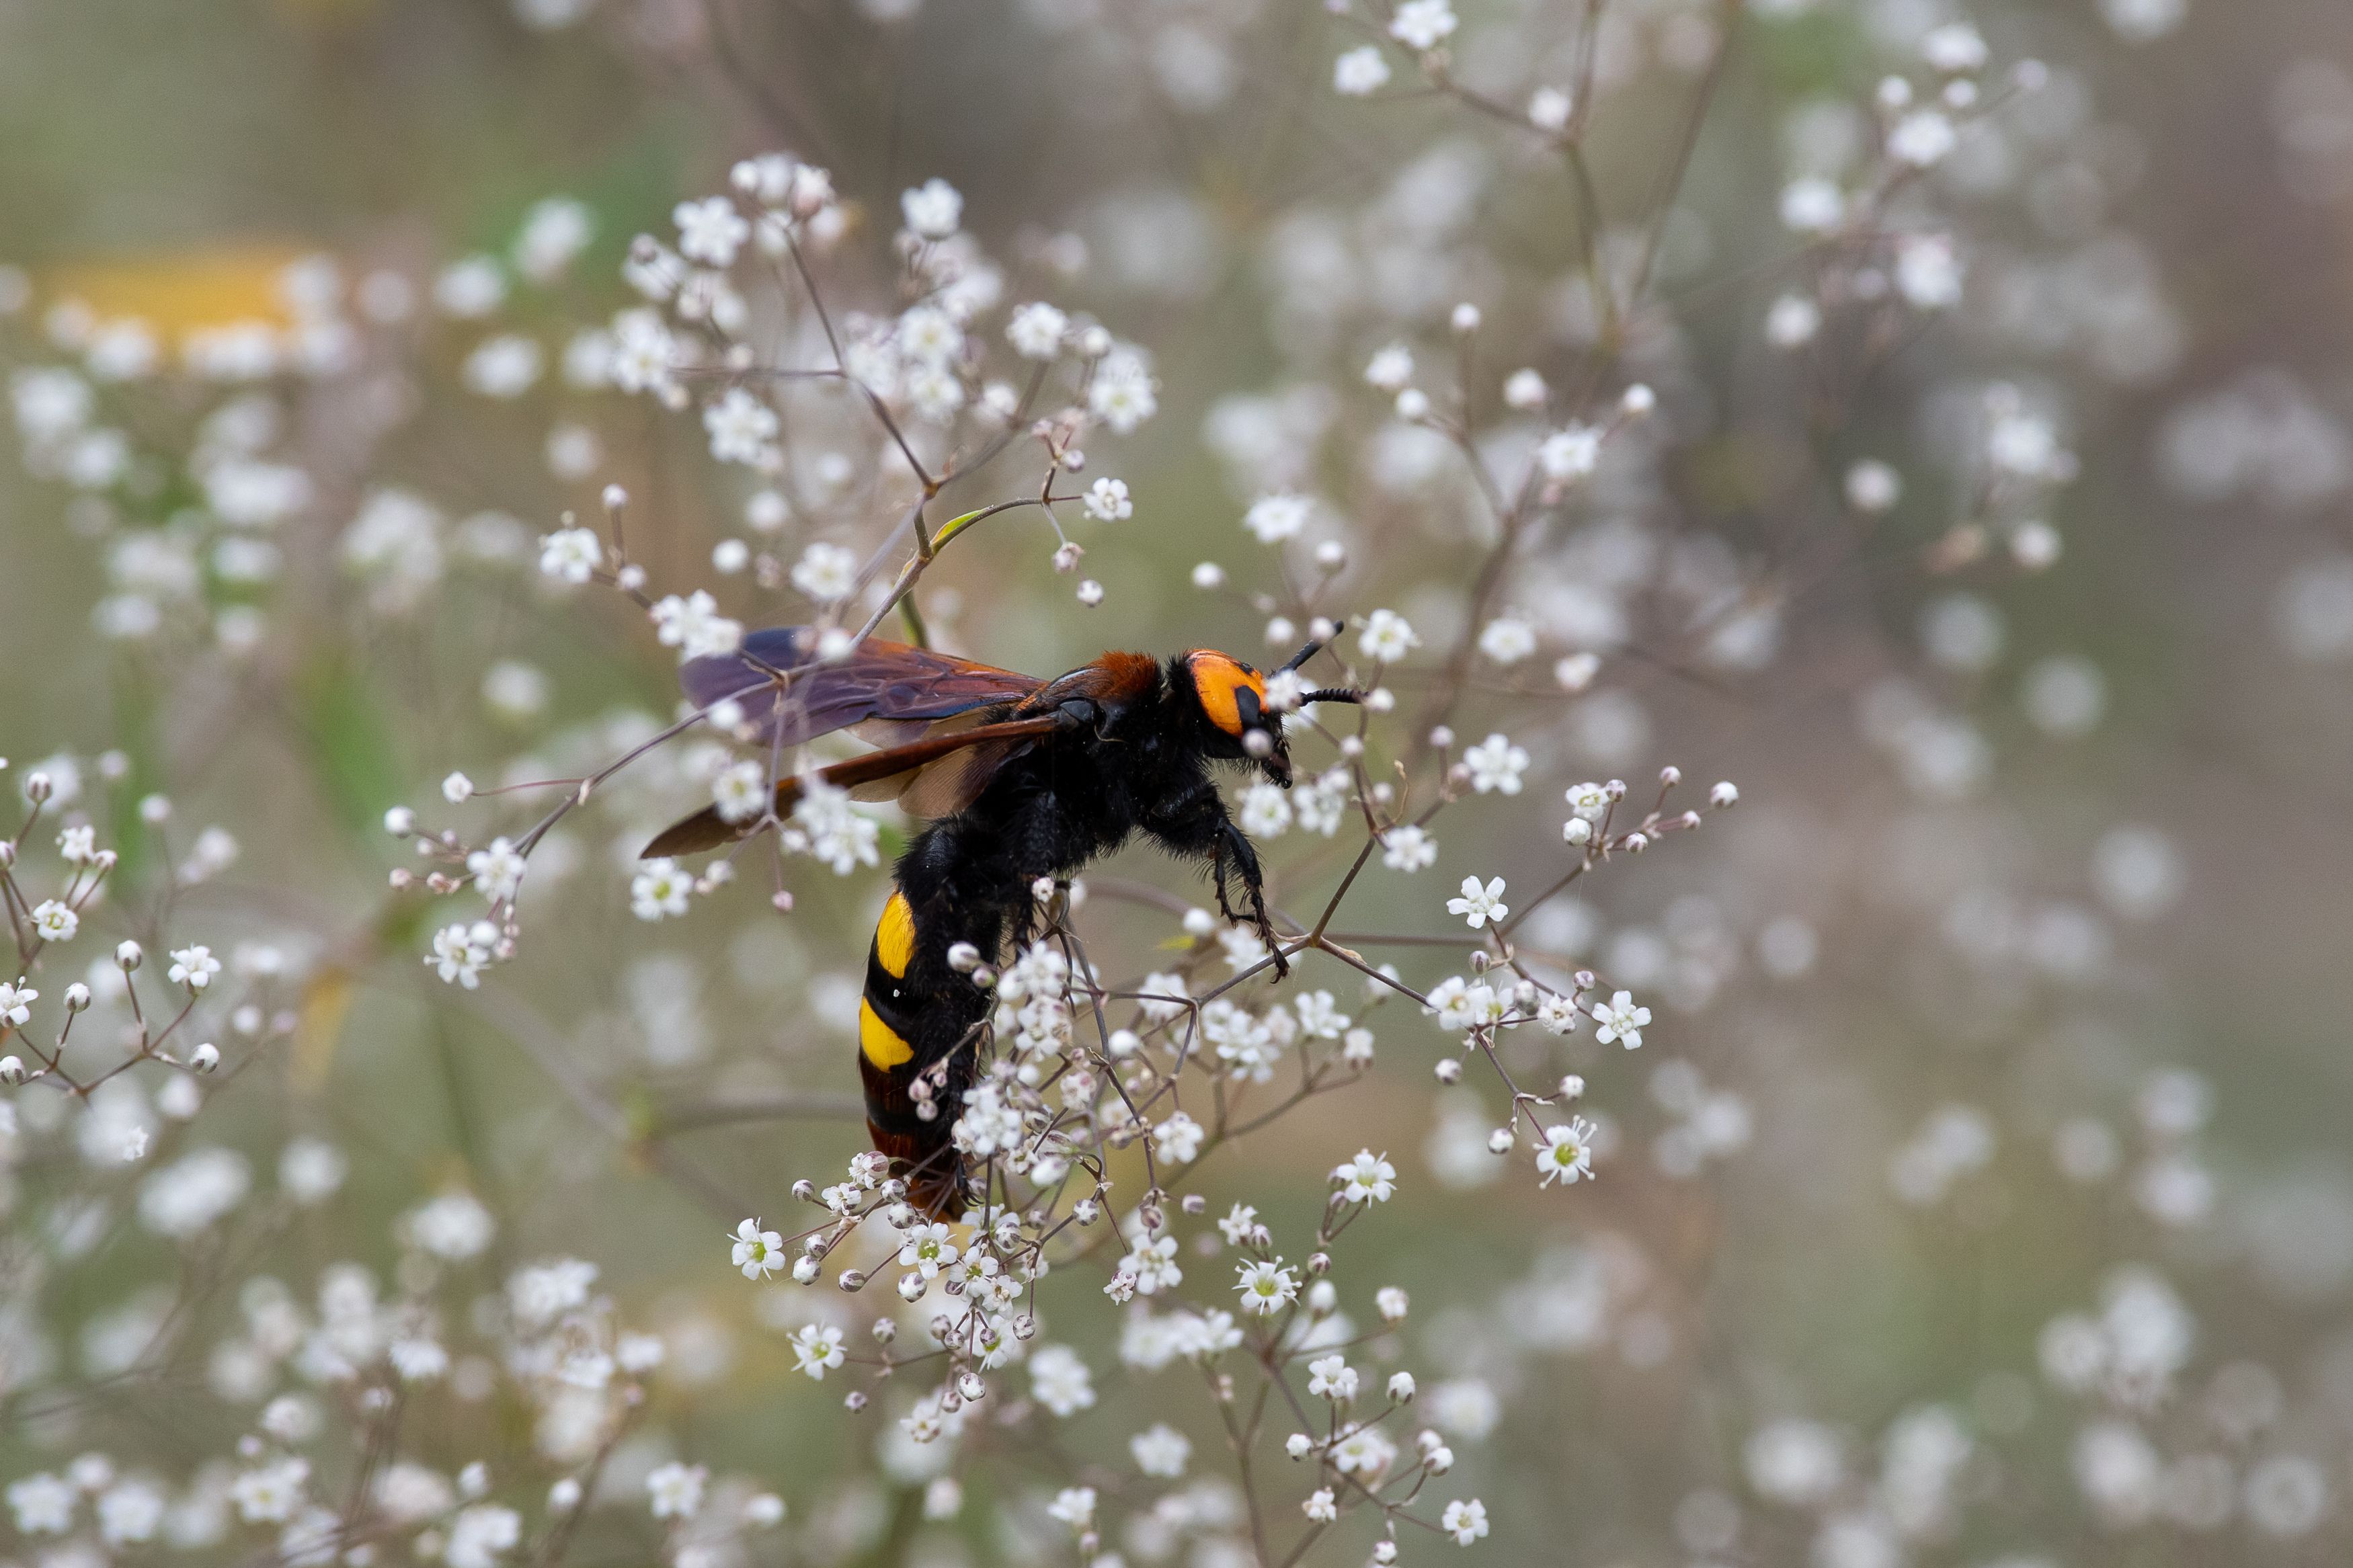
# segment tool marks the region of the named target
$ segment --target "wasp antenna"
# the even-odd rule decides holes
[[[1293,672],[1300,668],[1325,645],[1322,640],[1310,640],[1282,668],[1279,673]]]
[[[1365,693],[1350,689],[1319,689],[1304,693],[1301,700],[1303,703],[1313,702],[1334,702],[1354,704],[1361,704]]]

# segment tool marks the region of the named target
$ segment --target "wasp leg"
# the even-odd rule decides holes
[[[1231,817],[1215,785],[1207,779],[1145,821],[1144,829],[1172,853],[1193,859],[1208,858],[1221,915],[1230,922],[1252,924],[1272,954],[1278,977],[1286,977],[1290,969],[1264,906],[1261,868],[1253,846]],[[1229,889],[1238,881],[1248,903],[1248,917],[1236,913]]]

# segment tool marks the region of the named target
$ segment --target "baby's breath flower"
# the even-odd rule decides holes
[[[1388,30],[1391,36],[1416,50],[1426,51],[1434,48],[1455,31],[1459,24],[1449,0],[1406,0],[1393,14]]]
[[[1463,917],[1472,930],[1480,930],[1491,922],[1499,923],[1510,913],[1507,906],[1501,902],[1506,885],[1503,878],[1493,879],[1482,886],[1477,877],[1468,877],[1461,882],[1461,896],[1448,900],[1447,908],[1450,913]]]
[[[1591,1140],[1595,1130],[1592,1123],[1583,1117],[1575,1117],[1567,1123],[1545,1129],[1545,1144],[1535,1154],[1541,1186],[1552,1184],[1556,1181],[1566,1187],[1592,1174]]]
[[[758,1280],[784,1267],[783,1244],[780,1233],[761,1229],[757,1218],[746,1218],[741,1222],[732,1239],[732,1262],[747,1279]]]
[[[1236,1288],[1240,1296],[1243,1310],[1258,1315],[1271,1315],[1296,1299],[1299,1286],[1293,1269],[1282,1266],[1280,1257],[1271,1261],[1257,1261],[1239,1266]]]
[[[1333,75],[1334,90],[1345,96],[1366,97],[1376,92],[1391,79],[1392,71],[1377,46],[1366,45],[1342,53],[1335,62]]]
[[[821,1382],[828,1371],[838,1368],[845,1363],[842,1330],[830,1325],[807,1324],[797,1331],[790,1342],[796,1360],[796,1370]]]
[[[45,943],[57,944],[70,941],[79,931],[79,918],[76,911],[61,901],[48,899],[37,905],[31,914],[34,931]]]
[[[1627,1050],[1638,1049],[1642,1043],[1641,1029],[1651,1022],[1651,1009],[1635,1005],[1630,992],[1617,991],[1608,1005],[1596,1004],[1591,1010],[1597,1026],[1597,1038],[1603,1045],[1621,1040]]]

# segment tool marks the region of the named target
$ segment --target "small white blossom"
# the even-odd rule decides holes
[[[1568,1123],[1545,1129],[1546,1143],[1535,1154],[1541,1186],[1558,1181],[1564,1187],[1592,1175],[1590,1142],[1594,1131],[1593,1124],[1584,1117],[1574,1117]]]
[[[670,858],[660,858],[644,862],[631,879],[631,910],[638,920],[649,921],[687,914],[694,878]]]
[[[469,853],[466,865],[477,889],[495,903],[511,900],[518,895],[528,864],[507,837],[495,837],[488,847]]]
[[[1651,1009],[1635,1005],[1630,992],[1617,991],[1609,1004],[1593,1005],[1592,1014],[1597,1025],[1597,1038],[1603,1045],[1621,1040],[1627,1050],[1638,1049],[1642,1043],[1641,1029],[1651,1022]]]
[[[1527,621],[1517,616],[1506,616],[1493,620],[1482,630],[1478,645],[1482,653],[1494,663],[1506,666],[1519,662],[1536,651],[1537,641],[1534,628]]]
[[[681,202],[673,208],[672,219],[679,232],[678,252],[686,258],[722,269],[732,265],[742,245],[751,237],[751,226],[727,197],[714,195],[699,201]]]
[[[1039,361],[1051,361],[1059,355],[1070,321],[1065,313],[1049,303],[1032,302],[1021,305],[1012,312],[1007,330],[1007,339],[1021,357]]]
[[[649,612],[660,644],[680,648],[681,660],[732,653],[740,646],[744,631],[741,623],[718,615],[716,601],[706,591],[697,590],[689,596],[670,595],[658,602]]]
[[[1314,503],[1308,498],[1294,494],[1278,493],[1260,497],[1245,512],[1243,526],[1262,543],[1273,544],[1299,535],[1313,514]]]
[[[796,1360],[796,1369],[815,1380],[822,1380],[826,1373],[843,1364],[846,1358],[842,1348],[843,1335],[841,1329],[828,1325],[807,1324],[797,1331],[790,1342]]]
[[[79,930],[79,917],[72,909],[58,900],[49,900],[40,903],[31,911],[35,933],[46,943],[60,943],[71,940]]]
[[[942,240],[958,232],[963,206],[963,196],[944,180],[934,177],[921,186],[904,191],[901,197],[902,213],[907,228],[923,238]]]
[[[1128,486],[1122,480],[1105,477],[1095,479],[1083,497],[1083,507],[1088,516],[1099,521],[1123,521],[1133,517],[1134,510]]]
[[[543,574],[572,584],[586,584],[602,561],[602,544],[591,529],[575,527],[556,531],[541,538],[539,568]]]
[[[757,1280],[785,1267],[782,1237],[778,1232],[762,1230],[756,1218],[747,1217],[741,1222],[732,1239],[732,1262],[747,1279]]]
[[[1376,1156],[1367,1149],[1334,1171],[1332,1180],[1341,1184],[1342,1196],[1350,1203],[1377,1203],[1388,1201],[1394,1194],[1397,1172],[1385,1154]]]
[[[1413,648],[1420,645],[1420,639],[1405,618],[1388,609],[1382,608],[1371,612],[1360,635],[1359,648],[1365,657],[1378,663],[1392,663],[1403,658]]]
[[[1441,1528],[1452,1536],[1458,1545],[1468,1546],[1489,1533],[1489,1526],[1483,1504],[1479,1499],[1466,1500],[1457,1500],[1447,1503],[1441,1514]]]
[[[1258,1315],[1271,1315],[1295,1300],[1299,1287],[1293,1270],[1282,1266],[1280,1258],[1271,1261],[1259,1261],[1238,1266],[1238,1281],[1235,1289],[1240,1294],[1243,1310]]]
[[[822,542],[810,543],[790,573],[792,586],[817,604],[828,605],[844,601],[856,590],[860,561],[856,552],[845,546]]]
[[[700,1508],[708,1478],[707,1468],[673,1460],[652,1470],[645,1478],[651,1512],[655,1519],[691,1519]]]
[[[1449,0],[1406,0],[1393,15],[1388,30],[1390,35],[1412,48],[1422,51],[1432,49],[1455,31],[1459,24]]]
[[[1187,1163],[1197,1158],[1202,1142],[1206,1136],[1206,1130],[1187,1113],[1180,1110],[1155,1125],[1151,1131],[1155,1151],[1160,1158],[1177,1163]]]
[[[1165,1423],[1155,1423],[1150,1428],[1131,1437],[1129,1444],[1132,1455],[1139,1469],[1147,1476],[1172,1479],[1183,1476],[1191,1450],[1191,1442],[1180,1432]]]
[[[1530,763],[1529,753],[1500,733],[1491,733],[1482,742],[1467,750],[1462,759],[1477,794],[1498,792],[1508,795],[1521,793],[1521,776]]]
[[[1461,882],[1461,896],[1450,900],[1447,905],[1448,912],[1462,917],[1472,930],[1480,930],[1491,922],[1498,924],[1508,916],[1509,908],[1501,901],[1506,886],[1504,879],[1493,879],[1482,887],[1477,877],[1468,877]]]
[[[1366,45],[1342,53],[1335,61],[1333,78],[1334,89],[1344,96],[1365,97],[1373,94],[1391,79],[1391,69],[1377,46]]]
[[[1591,476],[1599,467],[1603,432],[1596,427],[1574,425],[1547,436],[1537,449],[1537,461],[1546,476],[1556,482],[1566,482]]]

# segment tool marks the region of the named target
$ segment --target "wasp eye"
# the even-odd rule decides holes
[[[1271,738],[1265,730],[1253,728],[1246,732],[1242,739],[1243,749],[1251,758],[1263,759],[1271,753],[1273,745]]]

